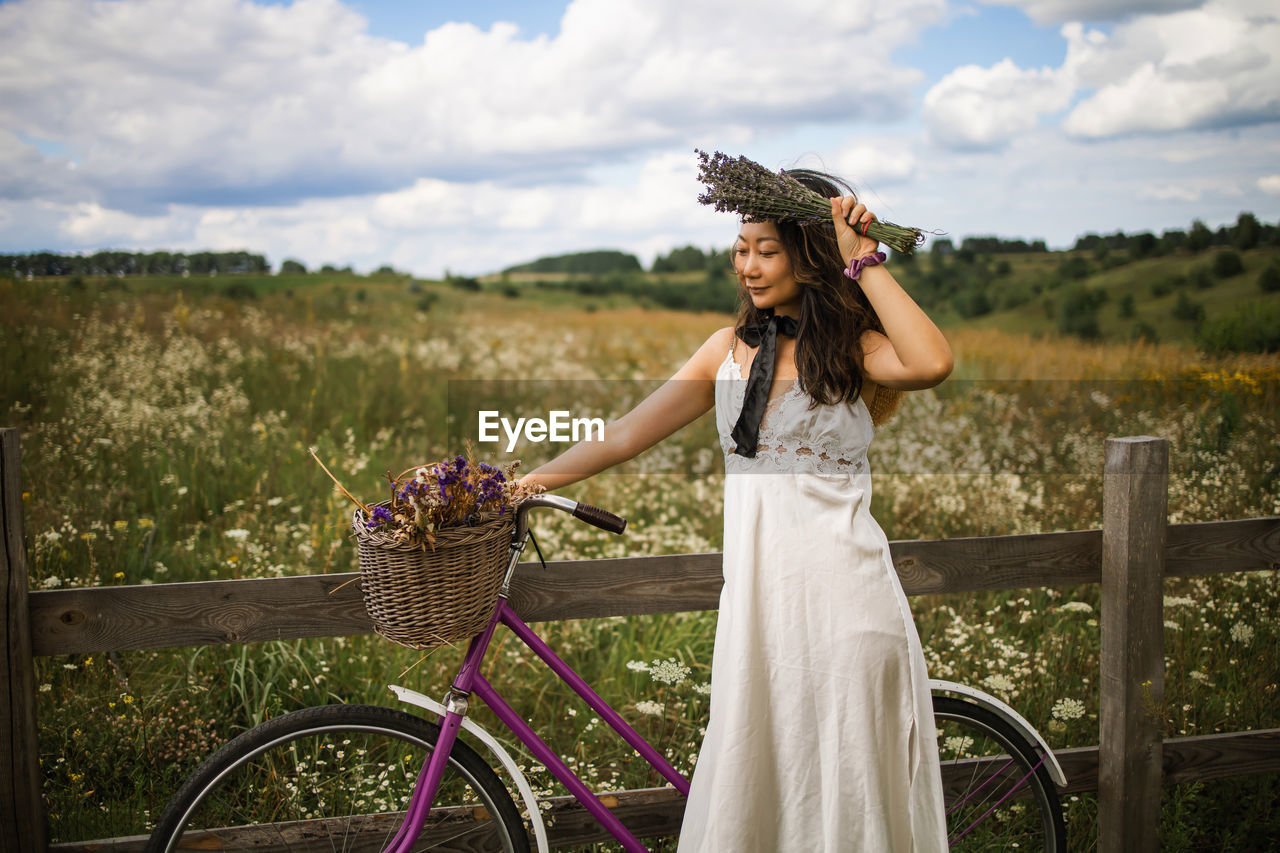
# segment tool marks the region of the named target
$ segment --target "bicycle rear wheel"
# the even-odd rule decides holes
[[[1059,797],[1046,767],[1033,745],[1004,719],[966,699],[934,695],[933,702],[947,813],[948,842],[952,851],[1045,851],[1059,853],[1065,850],[1066,835]]]
[[[271,851],[343,851],[347,853],[380,853],[391,841],[399,827],[417,777],[439,734],[438,725],[398,710],[376,706],[332,705],[301,710],[273,719],[238,736],[215,753],[183,783],[160,818],[146,849],[150,853],[199,849]],[[414,851],[530,851],[523,821],[505,786],[485,761],[460,740],[454,745],[436,803],[451,804],[434,809]]]

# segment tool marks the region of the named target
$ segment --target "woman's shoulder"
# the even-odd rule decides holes
[[[734,327],[724,327],[713,332],[700,347],[677,376],[683,378],[714,379],[720,367],[730,351],[734,337]]]
[[[735,326],[727,326],[716,330],[708,339],[706,345],[713,347],[718,346],[726,352],[732,347],[735,336]]]
[[[715,330],[701,346],[698,352],[699,357],[705,355],[721,361],[733,346],[735,338],[735,329],[732,325]]]

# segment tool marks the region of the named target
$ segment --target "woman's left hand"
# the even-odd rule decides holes
[[[853,196],[845,196],[831,198],[833,222],[842,257],[847,261],[853,258],[860,258],[874,253],[878,250],[879,242],[863,235],[864,228],[877,217]]]

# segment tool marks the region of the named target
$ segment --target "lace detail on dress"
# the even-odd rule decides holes
[[[862,472],[866,466],[865,454],[854,453],[841,446],[838,440],[814,440],[807,437],[785,434],[785,424],[795,422],[794,409],[798,406],[801,410],[808,408],[809,400],[797,378],[788,390],[769,401],[762,419],[757,446],[757,455],[753,458],[742,457],[735,452],[735,443],[729,435],[720,435],[722,449],[726,456],[726,472],[808,472],[830,474],[850,474]],[[741,411],[747,383],[741,377],[741,368],[731,350],[727,363],[727,379],[731,382],[730,391],[734,411]]]

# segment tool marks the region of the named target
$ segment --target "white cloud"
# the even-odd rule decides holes
[[[291,205],[223,207],[170,206],[158,215],[142,216],[92,203],[59,204],[0,201],[0,222],[40,220],[47,231],[59,234],[59,250],[125,245],[139,250],[170,249],[183,251],[248,249],[265,253],[274,265],[287,258],[300,258],[314,268],[325,262],[369,271],[385,263],[422,275],[440,275],[445,270],[480,275],[548,254],[609,247],[637,253],[645,263],[676,245],[728,245],[735,226],[733,217],[696,204],[696,159],[679,151],[652,156],[640,165],[593,175],[588,179],[529,187],[506,181],[452,182],[426,178],[403,190],[335,199],[307,199]]]
[[[1246,125],[1280,120],[1280,67],[1275,48],[1280,42],[1280,20],[1273,14],[1255,18],[1246,4],[1210,1],[1204,8],[1160,16],[1143,16],[1119,26],[1110,38],[1093,46],[1092,55],[1081,60],[1077,69],[1080,86],[1096,90],[1075,107],[1063,124],[1068,133],[1082,138],[1097,138],[1134,133],[1158,133],[1187,129]]]
[[[69,205],[60,224],[60,232],[76,244],[100,246],[162,244],[184,233],[190,226],[190,215],[174,215],[179,212],[172,208],[162,216],[137,216],[123,211],[105,208],[94,202],[83,202]]]
[[[873,188],[900,183],[910,179],[917,173],[918,163],[912,149],[912,140],[891,138],[878,138],[871,140],[859,140],[840,151],[835,158],[835,172],[851,181],[856,188]]]
[[[0,237],[9,249],[91,250],[105,246],[192,251],[214,247],[264,252],[274,264],[293,256],[315,268],[324,262],[369,271],[385,263],[420,275],[483,274],[549,254],[604,248],[634,252],[646,263],[676,246],[727,247],[737,226],[733,217],[692,202],[698,188],[694,159],[675,149],[640,163],[593,170],[584,179],[531,186],[515,181],[424,181],[405,189],[336,199],[309,199],[286,205],[218,207],[175,205],[150,218],[115,210],[45,202],[0,200]],[[1280,153],[1280,125],[1247,127],[1229,135],[1205,131],[1180,134],[1177,150],[1213,152],[1191,168],[1169,163],[1149,138],[1126,137],[1080,144],[1045,126],[1016,137],[1001,151],[939,149],[903,138],[859,136],[848,149],[905,150],[915,165],[911,177],[869,195],[873,210],[888,220],[946,232],[958,241],[975,233],[1048,240],[1051,246],[1069,246],[1080,233],[1186,228],[1197,217],[1216,227],[1248,209],[1267,222],[1280,217],[1280,175],[1274,172]],[[824,165],[855,180],[859,173],[837,152]],[[775,161],[747,151],[762,163]]]
[[[1280,65],[1274,46],[1280,43],[1280,19],[1273,13],[1257,15],[1251,0],[1212,0],[1200,9],[1137,16],[1118,25],[1110,36],[1072,22],[1061,27],[1068,51],[1061,67],[1023,70],[1007,58],[990,67],[964,66],[949,73],[929,90],[923,102],[923,116],[935,139],[954,148],[996,148],[1033,128],[1047,115],[1071,109],[1060,124],[1068,134],[1087,140],[1134,134],[1165,134],[1184,130],[1238,126],[1280,121]]]
[[[1035,22],[1044,25],[1074,21],[1091,21],[1118,20],[1139,14],[1171,12],[1194,8],[1202,4],[1203,0],[980,0],[990,5],[1014,6],[1021,9]]]
[[[1001,149],[947,149],[922,142],[913,148],[918,170],[910,182],[893,187],[890,203],[873,207],[884,219],[946,233],[958,244],[967,236],[996,234],[1006,238],[1043,239],[1054,248],[1070,247],[1081,234],[1185,229],[1197,217],[1214,227],[1234,222],[1241,210],[1251,211],[1266,222],[1280,217],[1280,197],[1268,195],[1256,185],[1257,176],[1272,173],[1280,159],[1280,124],[1242,128],[1231,134],[1204,131],[1179,133],[1175,144],[1182,150],[1215,152],[1191,168],[1170,164],[1157,154],[1164,141],[1139,136],[1081,142],[1065,136],[1055,128],[1044,125],[1013,138]]]
[[[945,14],[945,0],[770,3],[662,0],[575,0],[557,36],[526,38],[509,26],[446,25],[412,45],[369,36],[360,17],[336,0],[260,6],[241,0],[0,0],[0,245],[9,250],[247,248],[278,262],[286,257],[369,270],[385,263],[424,275],[485,273],[547,254],[609,247],[635,252],[645,261],[677,245],[724,246],[733,238],[734,218],[696,205],[694,146],[746,154],[774,168],[791,165],[798,151],[820,152],[833,171],[852,179],[883,217],[953,233],[1045,237],[1060,246],[1082,231],[1184,227],[1194,218],[1221,223],[1249,208],[1268,221],[1280,215],[1280,124],[1267,124],[1267,92],[1279,92],[1272,58],[1254,49],[1276,39],[1269,5],[1213,2],[1194,12],[1147,16],[1132,2],[1110,36],[1072,23],[1062,29],[1068,57],[1060,67],[1022,68],[1010,62],[954,70],[928,92],[921,115],[931,133],[917,132],[909,88],[920,76],[892,62],[893,51]],[[1137,102],[1133,81],[1152,81],[1160,107]],[[1232,133],[1179,129],[1236,123]],[[1215,87],[1179,99],[1185,82]],[[1052,123],[1072,115],[1074,140]]]
[[[960,148],[987,148],[1002,145],[1011,138],[1035,128],[1043,114],[1061,111],[1069,105],[1073,90],[1069,74],[1053,69],[1022,69],[1006,58],[989,69],[967,64],[948,74],[926,93],[923,103],[923,115],[933,137],[945,145]]]
[[[189,0],[119,0],[115,2],[20,0],[0,5],[0,67],[6,81],[0,126],[29,137],[58,141],[80,163],[74,178],[80,198],[136,212],[153,212],[166,204],[287,203],[320,195],[358,194],[412,185],[417,178],[545,177],[580,173],[585,164],[671,144],[701,132],[755,134],[803,121],[821,122],[901,115],[918,72],[894,65],[890,53],[941,15],[946,0],[907,0],[887,10],[869,0],[832,5],[824,0],[793,2],[783,11],[772,1],[576,0],[568,5],[557,37],[521,38],[513,25],[497,24],[485,31],[461,22],[438,27],[416,46],[369,36],[363,18],[336,0],[298,0],[288,6]],[[31,146],[0,145],[0,173],[32,160]],[[848,74],[851,44],[857,44],[857,74]]]
[[[1139,198],[1161,201],[1168,201],[1172,200],[1188,202],[1198,201],[1202,195],[1201,188],[1185,184],[1163,184],[1144,187],[1139,190],[1138,194]]]

